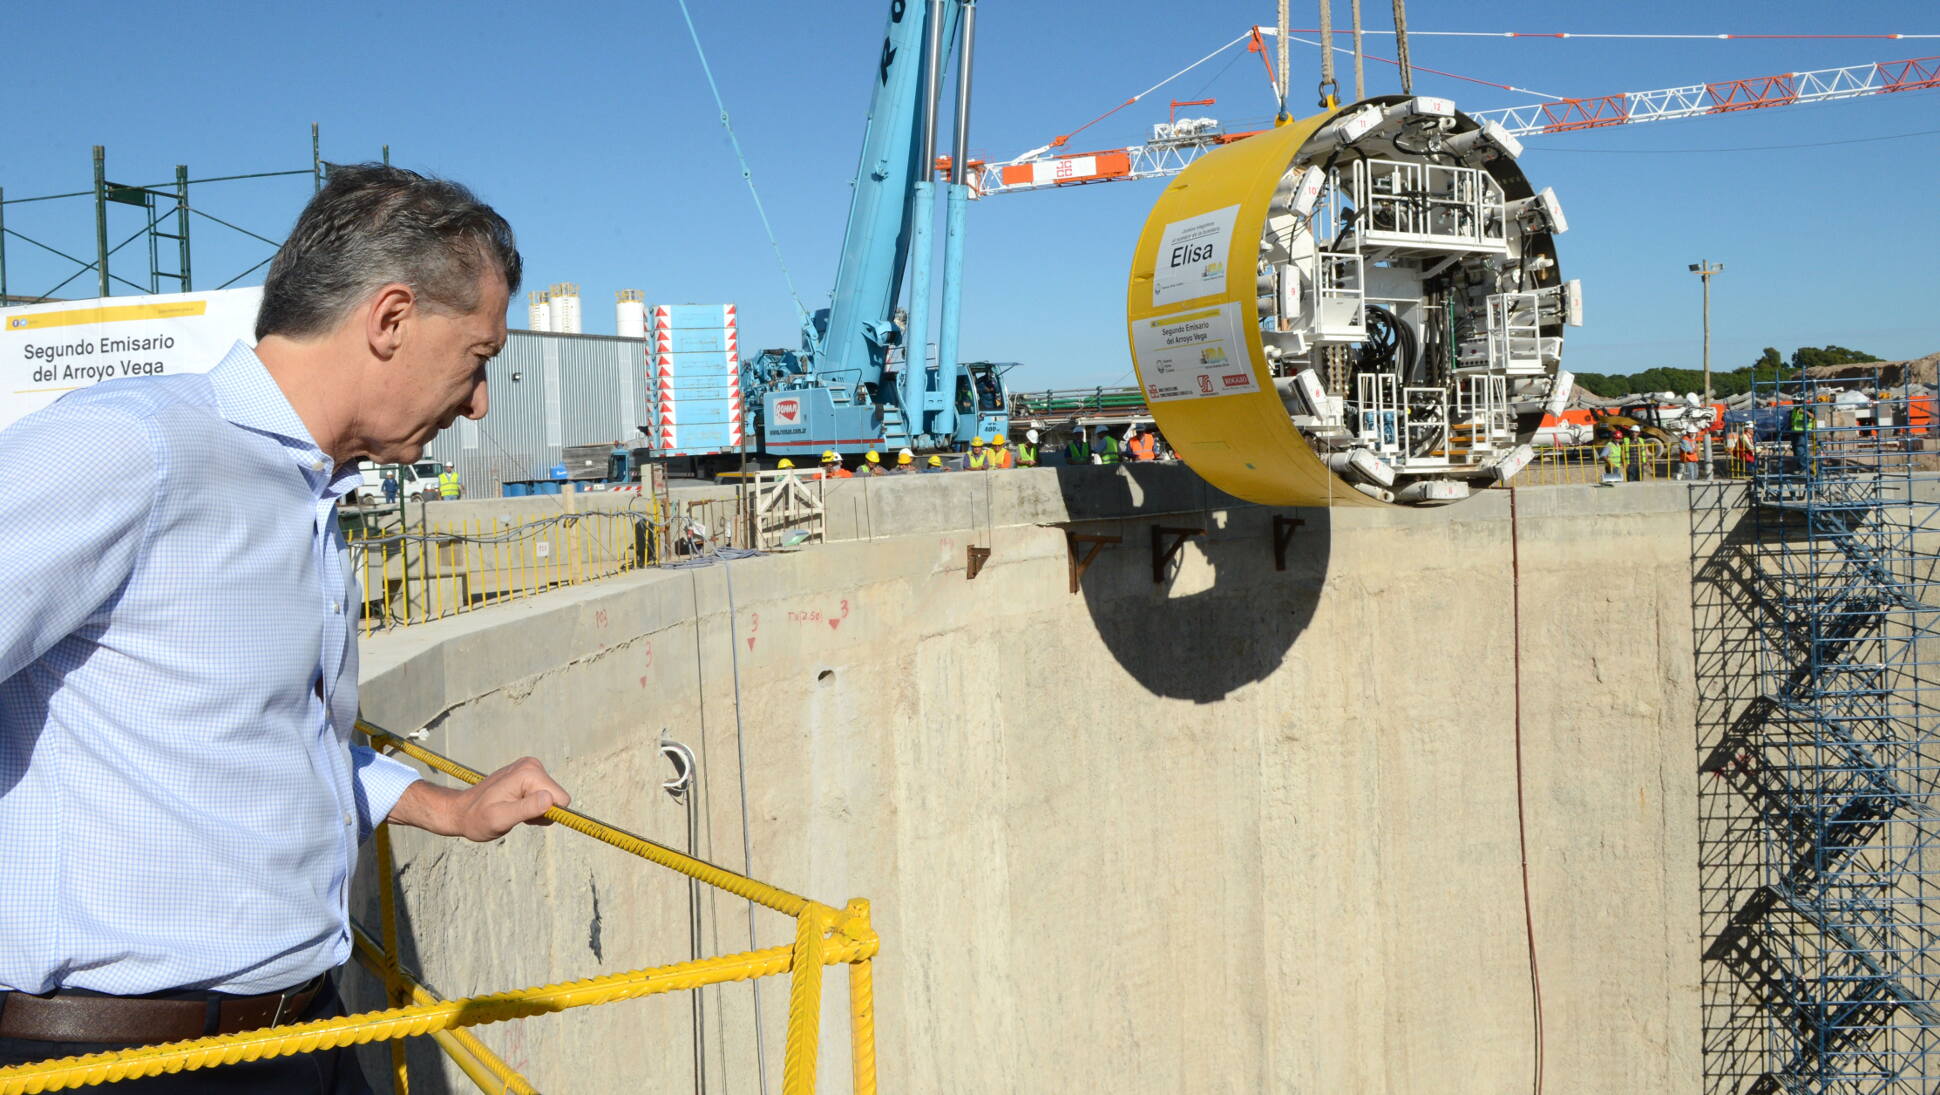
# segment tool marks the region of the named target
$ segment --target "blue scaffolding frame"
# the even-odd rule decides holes
[[[1940,799],[1940,720],[1933,704],[1940,679],[1934,547],[1939,482],[1915,471],[1930,443],[1927,428],[1907,424],[1907,398],[1878,398],[1878,376],[1832,379],[1800,375],[1761,385],[1754,394],[1789,420],[1780,442],[1761,453],[1747,484],[1696,493],[1742,514],[1692,519],[1716,540],[1704,560],[1721,609],[1735,610],[1741,642],[1714,641],[1708,663],[1704,626],[1699,631],[1700,712],[1708,683],[1736,676],[1744,686],[1712,690],[1730,715],[1717,719],[1701,765],[1712,795],[1735,796],[1730,810],[1705,809],[1706,961],[1723,976],[1706,976],[1706,1075],[1712,1093],[1931,1093],[1940,1081]],[[1735,538],[1736,564],[1722,564],[1715,553]],[[1794,408],[1805,408],[1809,430],[1789,429]]]

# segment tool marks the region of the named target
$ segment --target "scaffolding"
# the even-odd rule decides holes
[[[1936,685],[1934,540],[1939,482],[1916,472],[1930,439],[1906,424],[1903,399],[1875,398],[1878,387],[1801,375],[1764,384],[1756,393],[1779,437],[1764,447],[1748,480],[1695,485],[1692,514],[1699,732],[1704,1051],[1708,1095],[1933,1092],[1940,1074],[1940,853],[1935,788],[1940,732],[1931,694]]]
[[[88,190],[10,198],[0,185],[0,307],[49,301],[88,275],[98,298],[113,296],[117,288],[144,294],[190,292],[194,287],[190,230],[192,216],[267,247],[270,254],[215,286],[220,289],[234,285],[267,265],[282,242],[215,215],[191,202],[191,185],[309,176],[313,193],[325,183],[331,164],[322,158],[319,129],[310,125],[311,157],[307,168],[192,178],[186,165],[175,165],[173,180],[154,184],[121,184],[108,178],[104,146],[92,147],[92,186]],[[57,245],[24,232],[19,217],[28,204],[90,198],[93,212],[93,260],[77,256],[87,248],[66,242]],[[32,254],[53,263],[64,278],[22,285],[17,269],[10,283],[8,240],[34,248]],[[137,209],[140,227],[114,243],[110,226],[119,206]],[[127,258],[115,258],[134,244],[147,249],[146,274],[126,271]],[[382,162],[389,163],[389,145],[382,148]],[[15,224],[8,224],[9,207],[14,208]],[[20,288],[34,288],[31,294],[18,294]],[[28,276],[43,277],[36,266]]]

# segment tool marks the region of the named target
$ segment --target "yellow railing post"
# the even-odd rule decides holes
[[[467,535],[463,550],[464,566],[464,573],[463,577],[465,610],[470,610],[474,604],[474,590],[476,570],[482,567],[483,551],[477,541],[479,520],[475,518],[471,518],[466,521]]]
[[[872,960],[864,958],[849,964],[849,989],[851,1012],[851,1053],[853,1070],[852,1095],[876,1095],[876,1063],[872,973]],[[852,923],[859,921],[863,927],[868,927],[869,905],[865,899],[852,899],[847,906]]]
[[[396,879],[388,824],[381,823],[376,826],[374,837],[376,861],[376,884],[378,888],[382,939],[382,953],[387,965],[395,969],[400,963],[396,908]],[[408,1095],[409,1083],[405,1057],[405,1043],[401,1040],[392,1040],[389,1045],[395,1095]],[[411,1002],[408,995],[392,979],[386,978],[387,1000],[390,1007],[397,1008]]]
[[[828,919],[822,906],[812,903],[799,915],[797,935],[792,952],[790,998],[784,1054],[782,1095],[814,1095],[818,1051],[823,956]]]
[[[493,543],[492,548],[493,581],[495,594],[494,603],[503,603],[509,599],[507,566],[508,554],[504,534],[505,530],[495,518],[492,524]]]
[[[507,529],[512,536],[511,543],[514,549],[512,557],[512,571],[518,581],[518,597],[523,598],[527,592],[527,583],[526,560],[528,548],[525,527],[525,518],[519,515]]]

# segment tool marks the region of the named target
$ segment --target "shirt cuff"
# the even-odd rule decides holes
[[[377,824],[385,820],[410,784],[423,778],[414,768],[398,760],[378,753],[369,747],[352,746],[353,780],[359,824],[359,842],[369,839]]]

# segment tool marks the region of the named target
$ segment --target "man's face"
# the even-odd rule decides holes
[[[431,440],[459,417],[484,418],[488,408],[486,363],[501,350],[508,334],[504,317],[510,293],[501,274],[493,270],[481,275],[476,308],[464,313],[424,307],[421,300],[404,321],[403,344],[386,366],[366,408],[367,432],[373,460],[390,463],[415,463]]]

